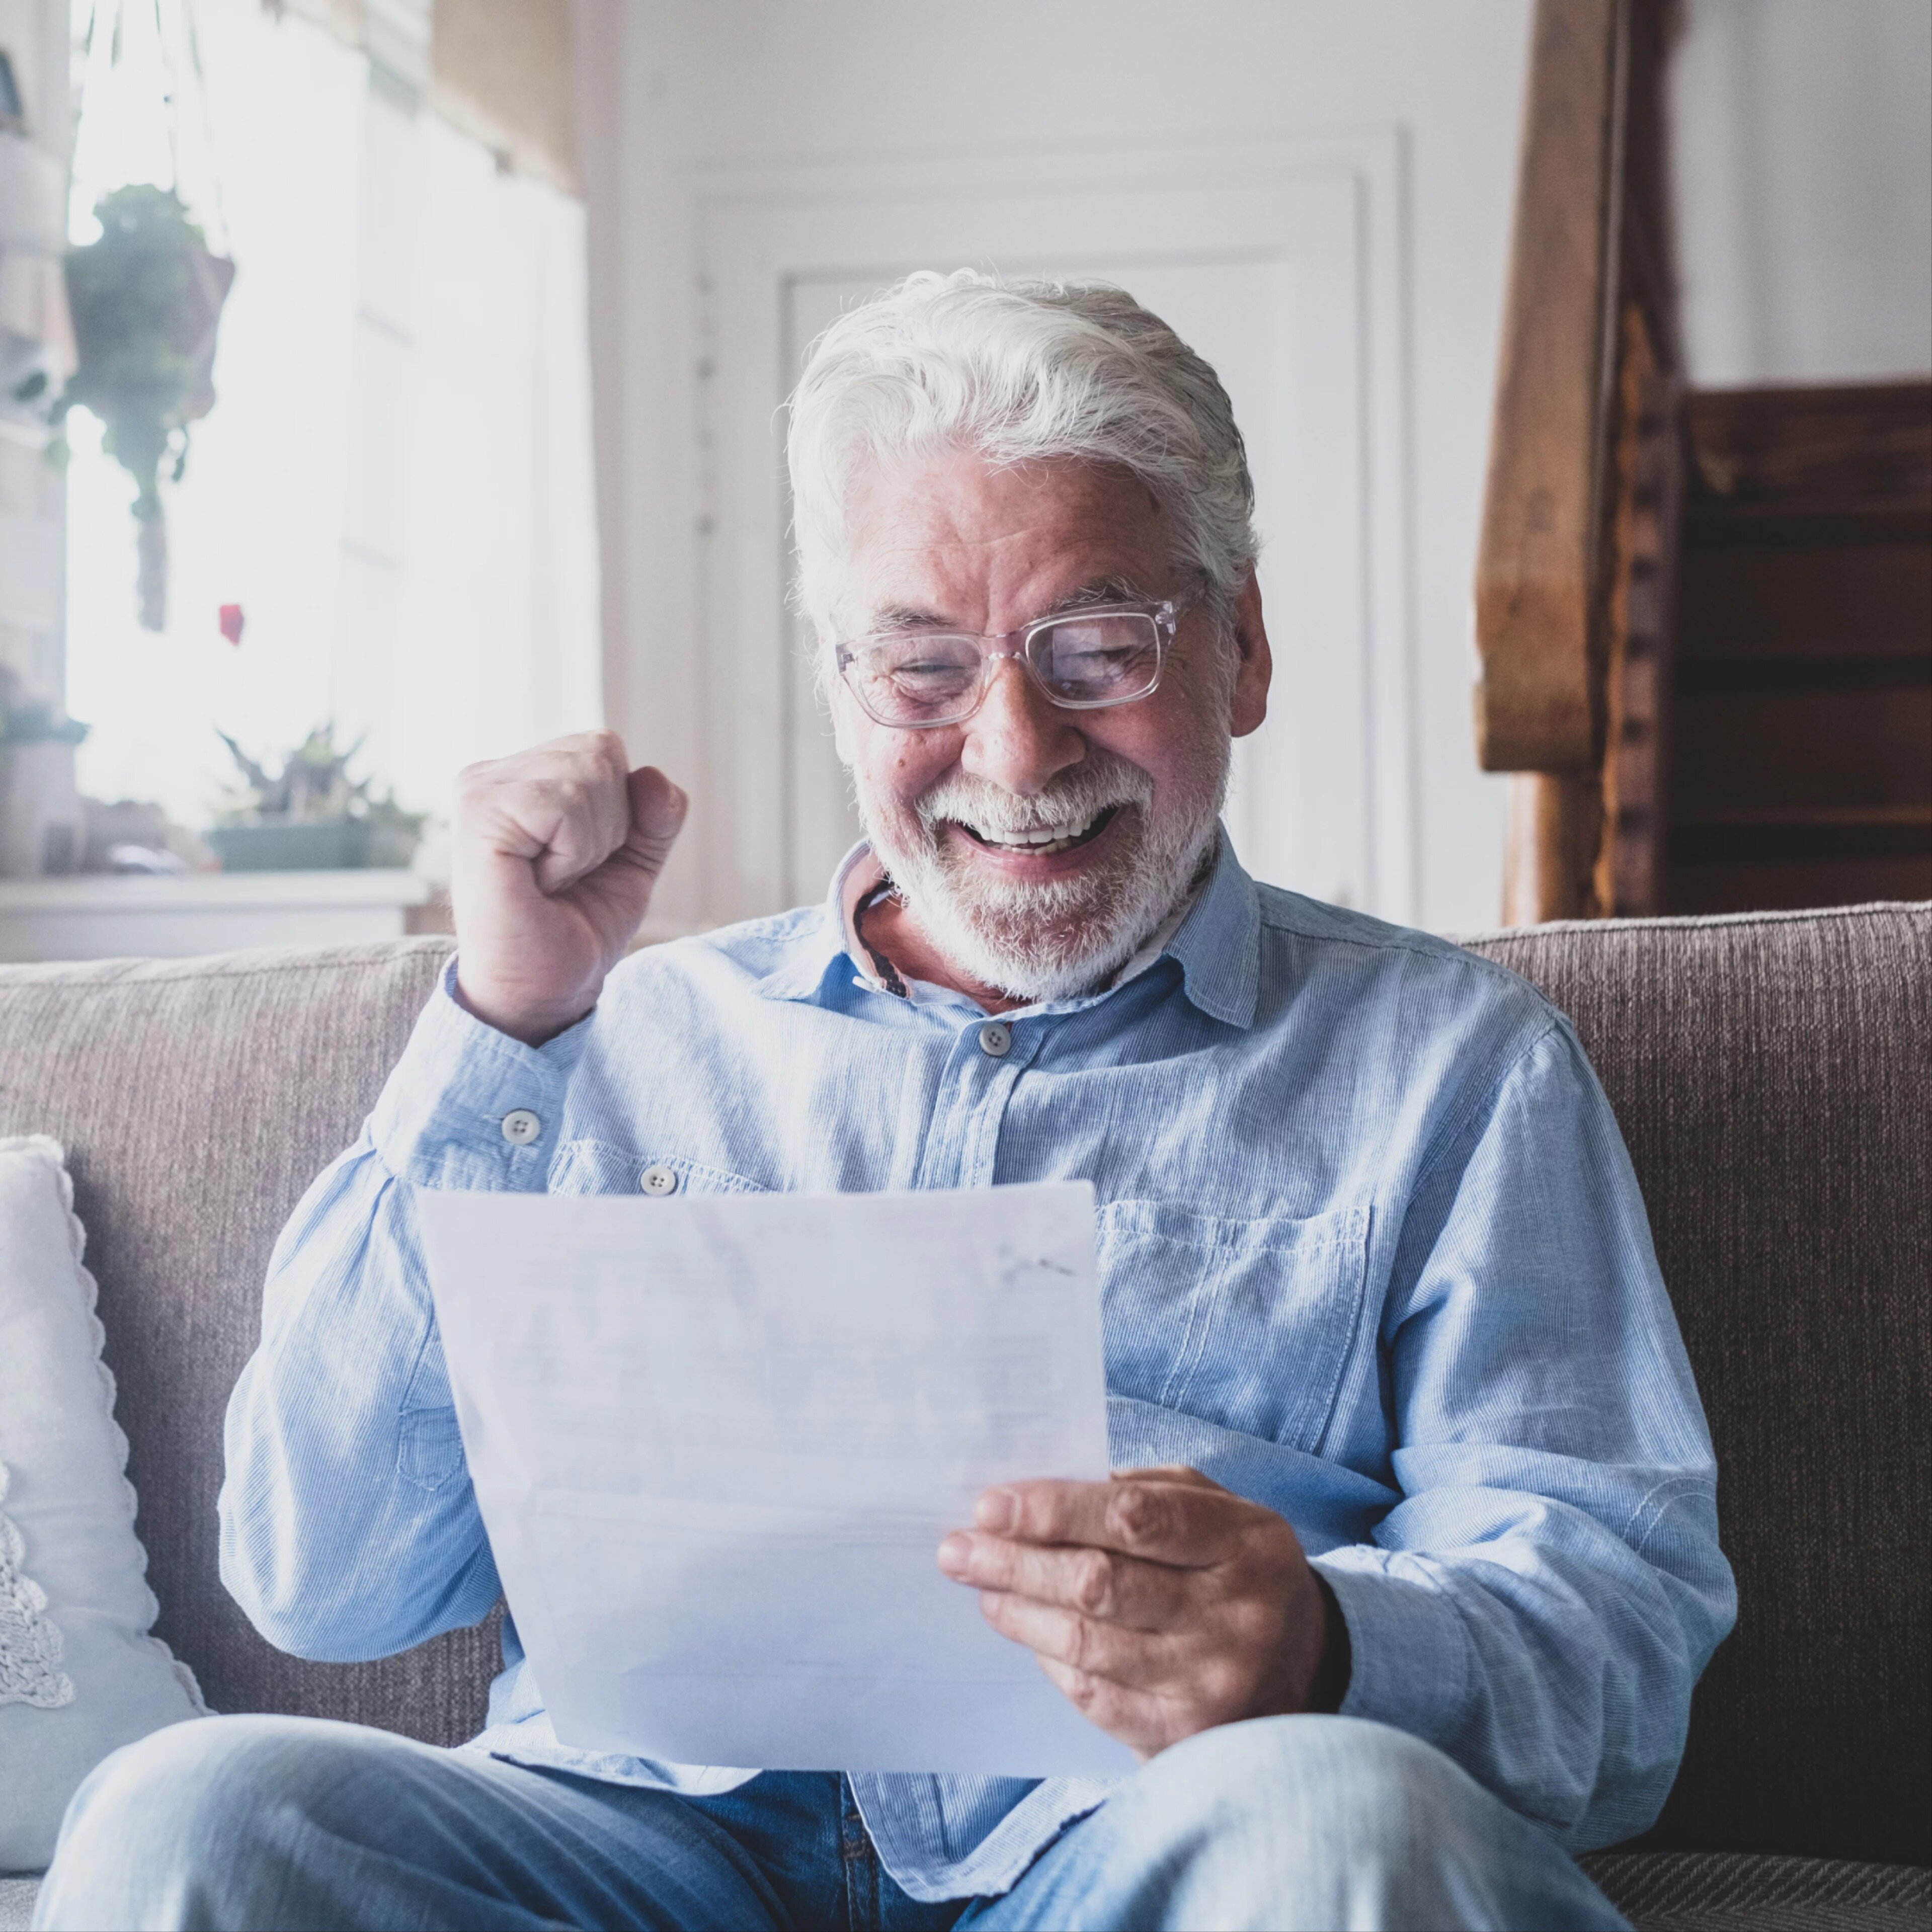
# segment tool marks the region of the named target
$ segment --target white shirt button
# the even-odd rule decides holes
[[[644,1169],[640,1179],[640,1190],[648,1196],[661,1198],[675,1193],[679,1187],[679,1177],[675,1169],[664,1163],[654,1163]]]
[[[1010,1051],[1013,1041],[1010,1028],[1001,1022],[993,1021],[983,1024],[979,1031],[979,1044],[984,1054],[995,1058],[1004,1057]]]
[[[518,1108],[506,1114],[500,1122],[500,1130],[504,1138],[514,1146],[524,1146],[536,1139],[542,1132],[542,1121],[536,1114],[527,1109]]]

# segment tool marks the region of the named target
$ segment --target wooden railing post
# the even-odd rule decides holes
[[[1615,265],[1606,238],[1612,214],[1616,58],[1622,0],[1539,0],[1535,14],[1475,593],[1476,640],[1483,668],[1475,698],[1478,760],[1486,770],[1542,772],[1591,770],[1600,758],[1600,730],[1589,660],[1594,559],[1598,534],[1594,490],[1604,399],[1602,320]]]
[[[1675,332],[1662,194],[1660,92],[1664,15],[1661,0],[1539,0],[1534,20],[1514,223],[1474,596],[1475,639],[1483,669],[1475,694],[1476,748],[1484,769],[1513,773],[1503,910],[1509,923],[1655,910],[1661,902],[1663,736],[1681,456]]]

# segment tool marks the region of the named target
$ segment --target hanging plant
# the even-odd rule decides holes
[[[184,472],[190,424],[206,415],[215,400],[212,376],[219,316],[235,274],[234,263],[213,254],[175,192],[148,185],[129,185],[104,195],[96,206],[101,238],[67,251],[64,270],[79,364],[53,409],[57,420],[76,404],[87,406],[104,424],[104,448],[130,473],[137,488],[133,511],[138,529],[140,622],[152,632],[165,628],[167,581],[166,529],[159,485],[164,465],[176,482]]]

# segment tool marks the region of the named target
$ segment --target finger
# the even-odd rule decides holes
[[[687,796],[661,772],[648,767],[626,774],[619,795],[626,801],[628,818],[622,836],[598,865],[570,884],[573,896],[599,908],[600,914],[627,938],[637,929],[648,909],[654,887],[684,820],[688,803]]]
[[[688,808],[688,796],[660,770],[647,766],[626,775],[630,819],[627,845],[654,872],[661,868],[685,820]]]
[[[1071,1669],[1049,1658],[1036,1658],[1040,1670],[1086,1718],[1136,1752],[1143,1761],[1174,1741],[1172,1715],[1164,1702],[1145,1693]]]
[[[586,770],[584,760],[558,747],[547,746],[517,758],[494,761],[466,769],[460,782],[458,813],[466,842],[520,860],[533,859],[551,847],[572,816],[587,824],[594,818],[596,798],[604,788],[594,770]]]
[[[628,821],[628,805],[624,792],[628,768],[622,741],[614,732],[602,730],[553,740],[521,754],[476,768],[485,796],[517,808],[535,801],[572,800],[584,806],[598,824],[598,830],[614,838],[621,836]]]
[[[506,797],[506,808],[527,830],[542,833],[543,848],[536,856],[532,873],[538,889],[551,896],[566,890],[625,844],[632,830],[632,811],[622,744],[614,732],[584,733],[541,748]]]
[[[1082,1672],[1132,1688],[1145,1689],[1171,1684],[1184,1664],[1174,1643],[1163,1634],[1130,1630],[1075,1612],[999,1592],[982,1592],[981,1610],[988,1623],[1002,1634],[1032,1650],[1038,1656]]]
[[[602,845],[607,854],[621,848],[632,835],[633,816],[628,788],[628,765],[622,740],[614,730],[601,730],[568,741],[573,755],[572,774],[580,788],[590,815],[594,844]]]
[[[940,1546],[940,1567],[957,1581],[1070,1609],[1136,1629],[1152,1630],[1170,1628],[1187,1616],[1192,1572],[1092,1546],[1041,1546],[966,1532],[955,1532]]]
[[[1160,1474],[1136,1472],[1096,1484],[1042,1480],[1012,1484],[985,1492],[975,1506],[976,1528],[1030,1543],[1089,1544],[1183,1567],[1202,1567],[1225,1560],[1235,1549],[1243,1526],[1255,1508],[1206,1479],[1184,1484]]]
[[[549,820],[548,837],[532,868],[536,886],[548,896],[561,893],[595,869],[622,845],[628,828],[628,802],[620,820],[608,784],[587,787],[563,778],[535,782],[543,789],[536,808]]]

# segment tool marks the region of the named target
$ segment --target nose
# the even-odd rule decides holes
[[[1021,796],[1041,792],[1059,772],[1081,762],[1086,754],[1086,742],[1073,723],[1074,715],[1052,704],[1013,657],[996,659],[984,701],[966,725],[959,761],[963,769]]]

